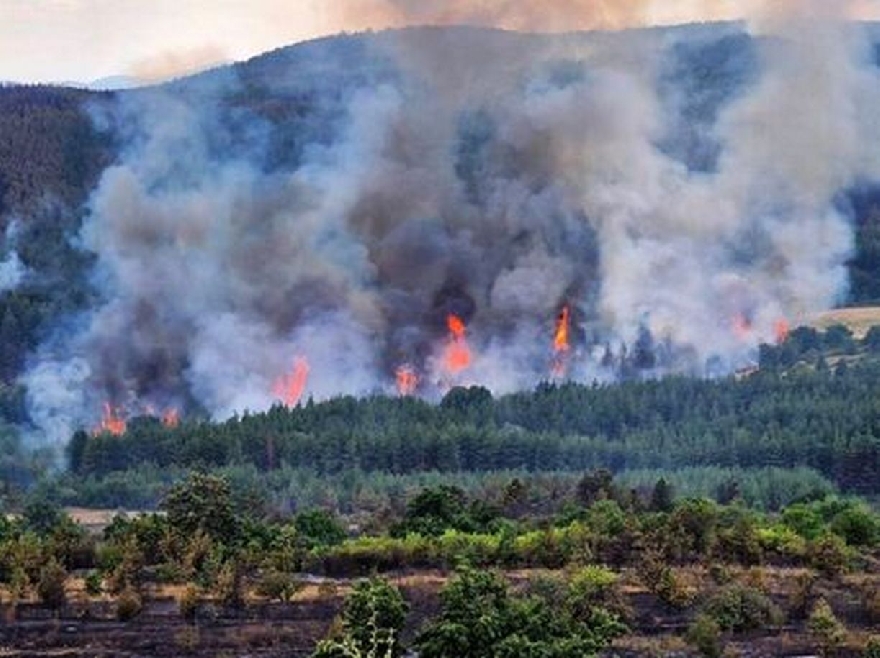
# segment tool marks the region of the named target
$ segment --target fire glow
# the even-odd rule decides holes
[[[93,433],[96,435],[104,433],[108,433],[115,436],[119,436],[125,433],[127,426],[126,421],[122,414],[122,410],[114,407],[108,402],[103,403],[103,411],[100,423]]]
[[[294,361],[292,371],[277,378],[274,383],[273,388],[273,393],[285,406],[290,407],[296,406],[302,397],[306,387],[310,370],[308,361],[303,357],[297,357]]]
[[[444,354],[444,367],[447,372],[454,375],[466,370],[471,364],[472,358],[471,350],[466,338],[466,326],[462,319],[456,315],[450,314],[447,318],[447,325],[449,333],[449,337]]]
[[[412,396],[417,390],[419,383],[419,376],[413,367],[409,365],[398,366],[395,374],[398,394],[401,396]]]
[[[789,322],[784,318],[779,318],[774,325],[774,333],[777,344],[784,343],[788,338],[791,330]]]

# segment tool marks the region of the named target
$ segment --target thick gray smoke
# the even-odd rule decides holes
[[[404,31],[367,40],[375,61],[393,62],[395,73],[352,89],[328,91],[343,107],[331,129],[296,135],[301,147],[291,166],[266,167],[273,134],[267,123],[235,113],[235,139],[221,117],[248,86],[216,78],[195,96],[172,88],[129,95],[120,111],[129,143],[118,164],[107,170],[93,196],[81,243],[98,256],[95,279],[104,303],[56,337],[27,376],[33,417],[52,440],[65,440],[74,426],[93,422],[104,400],[132,415],[151,407],[202,410],[219,419],[241,410],[263,410],[280,397],[277,384],[301,357],[309,362],[306,398],[394,390],[394,369],[406,363],[421,375],[420,393],[435,396],[454,383],[482,384],[499,393],[524,388],[556,375],[586,381],[674,372],[708,375],[750,363],[761,341],[772,341],[783,320],[793,323],[832,306],[845,292],[852,232],[834,200],[855,181],[880,177],[877,121],[870,116],[880,87],[859,30],[824,16],[755,22],[760,69],[755,80],[726,105],[709,129],[721,152],[709,170],[696,170],[661,146],[673,111],[660,93],[664,57],[681,39],[704,38],[703,33],[640,32],[547,38],[509,48],[504,36],[474,30]],[[462,370],[448,368],[450,313],[465,321],[472,362]],[[571,308],[571,349],[554,355],[555,319],[565,305]]]

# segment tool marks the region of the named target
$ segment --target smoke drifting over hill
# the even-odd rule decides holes
[[[852,233],[836,199],[856,181],[880,178],[878,123],[869,114],[877,105],[880,82],[858,30],[829,18],[800,12],[753,23],[766,39],[756,42],[759,66],[754,80],[729,101],[706,131],[720,151],[709,167],[695,167],[663,146],[677,106],[662,95],[665,56],[679,37],[654,32],[545,39],[530,50],[487,46],[488,33],[476,30],[406,31],[365,40],[371,59],[392,64],[393,73],[348,88],[319,91],[340,106],[339,117],[297,137],[295,164],[267,167],[274,136],[266,122],[228,101],[254,91],[232,75],[206,77],[192,93],[175,87],[125,96],[116,121],[125,128],[126,148],[95,189],[81,243],[97,257],[95,279],[103,303],[54,336],[27,377],[33,418],[52,439],[63,440],[75,426],[93,421],[105,401],[131,415],[153,408],[201,409],[216,417],[265,407],[302,382],[305,397],[394,390],[396,371],[411,374],[406,390],[434,397],[455,384],[483,384],[498,393],[528,387],[550,377],[587,380],[681,372],[703,375],[729,371],[752,360],[759,341],[774,341],[786,323],[828,308],[844,293]],[[525,29],[532,19],[498,3],[498,23]],[[555,345],[561,315],[571,326],[570,346]]]

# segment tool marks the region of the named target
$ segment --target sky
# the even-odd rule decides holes
[[[418,24],[478,24],[514,29],[544,31],[624,27],[744,18],[758,5],[847,3],[849,16],[860,19],[880,19],[880,0],[0,0],[0,80],[22,82],[87,82],[119,75],[152,82],[221,63],[243,59],[278,47],[328,34]]]

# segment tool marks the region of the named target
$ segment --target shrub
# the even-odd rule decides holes
[[[640,579],[645,586],[664,603],[674,608],[685,608],[693,602],[693,597],[691,593],[669,565],[665,563],[662,557],[656,554],[650,553],[644,556],[637,570]]]
[[[789,616],[793,619],[806,619],[810,608],[810,603],[816,581],[816,575],[812,572],[808,572],[798,576],[795,580],[793,588],[789,598]]]
[[[880,658],[880,636],[872,636],[868,641],[864,652],[863,653],[863,658]]]
[[[460,658],[500,658],[526,656],[539,656],[549,658],[563,658],[594,655],[627,630],[616,616],[601,607],[592,607],[578,618],[567,605],[555,606],[542,597],[517,597],[511,594],[505,581],[498,575],[485,571],[464,570],[447,586],[441,596],[443,606],[440,616],[423,631],[416,641],[421,658],[446,658],[451,655]]]
[[[379,658],[395,658],[404,652],[399,638],[406,619],[407,607],[398,589],[385,581],[377,579],[358,583],[346,600],[342,615],[342,632],[340,637],[328,639],[321,642],[313,654],[314,658],[342,658],[346,656],[375,656]]]
[[[122,591],[119,595],[117,601],[116,612],[117,618],[121,621],[126,622],[136,617],[142,611],[142,602],[141,598],[135,590],[129,587]]]
[[[781,613],[768,597],[756,590],[738,585],[732,585],[723,589],[710,600],[706,607],[706,612],[718,625],[723,631],[740,632],[762,629],[769,625],[779,623],[781,619]]]
[[[290,602],[297,592],[302,589],[303,584],[295,578],[293,574],[286,572],[273,569],[269,569],[262,574],[257,584],[257,593],[271,600],[276,600],[286,603]]]
[[[93,597],[100,596],[103,591],[103,580],[99,571],[91,571],[86,577],[84,582],[85,590],[88,595]]]
[[[223,564],[219,571],[215,587],[217,596],[223,604],[232,608],[243,608],[246,602],[246,593],[244,583],[242,564],[236,559],[230,559]]]
[[[695,647],[704,658],[720,658],[722,654],[721,630],[717,622],[710,616],[706,614],[700,614],[691,625],[688,630],[686,638],[688,643]]]
[[[182,618],[190,622],[194,621],[200,602],[200,598],[198,589],[194,584],[190,583],[184,589],[178,599],[178,609]]]
[[[808,619],[808,626],[811,634],[815,636],[819,643],[824,656],[834,655],[846,636],[846,630],[842,623],[838,620],[830,606],[823,597],[815,605]]]
[[[847,571],[849,560],[849,552],[843,539],[836,535],[828,534],[810,543],[808,550],[809,564],[827,578],[836,578]]]
[[[65,569],[52,557],[40,573],[40,577],[37,586],[37,593],[40,600],[43,604],[51,609],[55,610],[62,607],[66,601],[65,583],[67,576]]]

